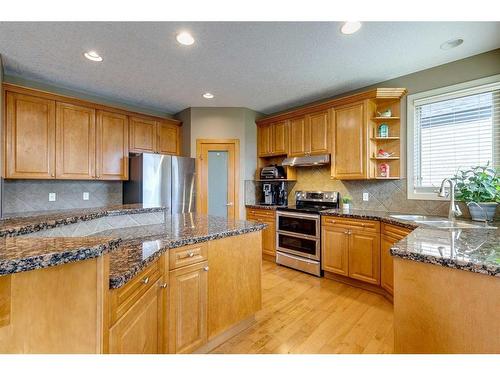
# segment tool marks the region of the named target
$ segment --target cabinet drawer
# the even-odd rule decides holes
[[[255,220],[259,218],[259,217],[264,218],[274,218],[275,216],[275,212],[274,210],[256,209],[247,209],[247,218],[250,220]],[[249,218],[253,217],[252,218],[252,219]]]
[[[117,289],[113,289],[111,292],[111,319],[112,323],[116,322],[120,317],[124,315],[141,296],[162,277],[162,268],[159,260],[157,260],[147,268],[123,286]]]
[[[170,270],[171,270],[208,260],[207,259],[207,243],[198,244],[169,250],[170,264],[169,263]]]
[[[382,222],[381,232],[382,234],[390,236],[398,239],[399,240],[405,237],[414,230],[394,225],[383,223]]]
[[[380,228],[380,221],[353,219],[330,216],[328,217],[323,217],[322,224],[326,226],[332,226],[354,230],[361,230],[369,232],[379,232]]]

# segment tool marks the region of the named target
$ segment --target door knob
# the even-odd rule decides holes
[[[233,206],[233,202],[230,202],[225,205],[227,206]]]

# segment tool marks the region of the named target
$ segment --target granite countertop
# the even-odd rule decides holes
[[[68,224],[95,219],[105,216],[111,216],[165,211],[163,207],[151,207],[140,205],[124,205],[91,209],[61,211],[43,215],[17,217],[2,219],[0,223],[0,275],[4,275],[55,266],[71,262],[94,258],[110,252],[110,288],[117,288],[123,285],[165,252],[169,249],[196,243],[247,233],[264,229],[266,224],[248,221],[232,220],[207,215],[191,214],[169,215],[164,217],[164,222],[160,224],[141,225],[103,230],[85,237],[24,237],[23,235]]]
[[[402,226],[414,230],[406,237],[394,245],[391,249],[391,254],[397,257],[488,275],[500,277],[500,228],[493,229],[471,228],[439,228],[421,223],[398,219],[391,217],[392,214],[402,214],[380,211],[358,210],[352,210],[348,213],[344,213],[340,210],[327,210],[320,213],[325,216],[349,217],[358,219],[377,220],[390,224]]]
[[[274,205],[256,204],[248,204],[247,203],[246,208],[255,209],[275,210],[276,210],[281,207],[283,207],[284,206]]]

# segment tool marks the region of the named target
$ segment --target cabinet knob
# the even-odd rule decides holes
[[[149,280],[149,277],[144,277],[146,278],[142,279],[142,283],[144,284],[148,284]]]
[[[55,177],[55,174],[53,173],[51,173],[51,177]]]
[[[194,252],[189,252],[188,255],[189,257],[193,257],[195,255]]]
[[[165,288],[163,289],[167,288],[168,284],[167,286],[167,283],[162,283],[164,284],[160,284],[160,288]]]
[[[203,269],[205,270],[203,271],[208,271],[209,269],[208,265],[207,267],[206,265]]]

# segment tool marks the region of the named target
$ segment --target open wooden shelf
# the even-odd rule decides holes
[[[394,156],[392,157],[371,157],[372,160],[399,160],[400,158],[401,157]]]
[[[400,117],[396,117],[395,116],[391,117],[374,117],[371,119],[375,121],[388,120],[400,120]]]
[[[392,137],[393,136],[389,137],[371,137],[370,139],[375,141],[379,141],[380,139],[380,141],[393,140],[400,140],[400,137],[398,136]]]
[[[397,180],[401,178],[399,177],[391,177],[393,176],[388,177],[384,177],[376,176],[375,179],[380,180]]]

